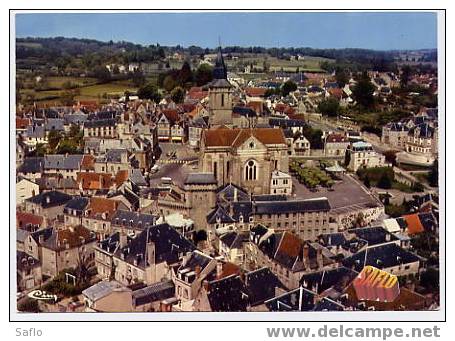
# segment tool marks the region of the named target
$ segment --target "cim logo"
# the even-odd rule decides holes
[[[355,279],[353,284],[358,300],[368,300],[373,301],[390,302],[394,301],[400,292],[398,279],[397,276],[371,266],[365,266],[363,269]]]

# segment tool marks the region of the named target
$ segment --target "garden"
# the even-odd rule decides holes
[[[312,189],[316,188],[317,186],[330,187],[334,184],[334,180],[322,170],[318,168],[314,167],[304,167],[302,162],[293,161],[290,166],[290,172],[297,178],[300,183],[304,184],[307,188]]]

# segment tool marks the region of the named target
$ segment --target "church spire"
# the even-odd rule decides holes
[[[227,71],[222,52],[221,43],[218,48],[218,51],[214,69],[213,72],[213,78],[216,79],[227,79]]]

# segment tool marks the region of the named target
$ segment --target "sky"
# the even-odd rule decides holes
[[[237,12],[223,13],[20,13],[16,15],[16,37],[53,37],[58,36],[95,39],[103,41],[118,41],[123,40],[144,45],[157,44],[171,46],[180,45],[186,47],[192,45],[211,48],[217,46],[219,39],[224,46],[300,47],[325,48],[362,48],[380,50],[437,48],[437,14],[428,12],[332,12],[292,13]]]

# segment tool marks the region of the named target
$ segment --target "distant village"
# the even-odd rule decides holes
[[[265,81],[247,76],[257,71],[247,65],[243,70],[230,71],[222,49],[205,61],[213,68],[210,82],[183,90],[181,102],[174,96],[164,96],[158,101],[131,93],[102,102],[98,100],[76,100],[70,105],[16,104],[16,227],[17,307],[22,312],[208,312],[347,311],[439,310],[438,107],[419,104],[420,93],[391,93],[404,84],[426,89],[429,95],[437,95],[437,76],[432,72],[407,75],[404,66],[396,72],[369,70],[360,79],[347,72],[342,85],[337,72],[275,71]],[[353,282],[367,265],[397,276],[400,292],[392,301],[364,300],[356,291]],[[372,85],[370,96],[380,106],[379,131],[362,126],[345,112],[359,103],[358,86],[362,81]],[[108,72],[133,72],[144,67],[140,62],[127,65],[107,65]],[[398,105],[414,109],[386,117]],[[401,60],[418,59],[422,56],[401,54]],[[297,54],[290,59],[306,58]],[[173,59],[185,58],[176,53]]]

